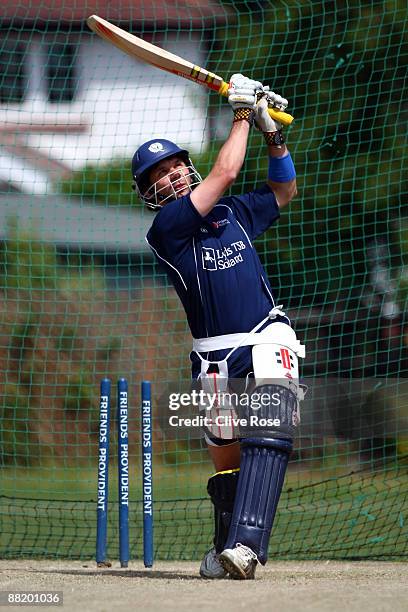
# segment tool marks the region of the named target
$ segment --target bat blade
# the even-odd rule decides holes
[[[228,84],[219,76],[178,56],[148,42],[122,29],[97,15],[91,15],[87,20],[88,27],[102,38],[125,53],[160,69],[193,81],[206,87],[224,96],[228,96]],[[294,119],[291,115],[275,109],[269,109],[270,116],[285,125],[289,125]]]
[[[116,26],[96,15],[92,15],[87,19],[87,23],[90,28],[101,37],[127,54],[158,68],[177,75],[197,82],[217,92],[218,92],[223,82],[222,78],[178,56],[148,42]]]

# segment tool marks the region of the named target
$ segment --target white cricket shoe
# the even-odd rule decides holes
[[[201,577],[205,578],[214,579],[221,579],[227,577],[227,571],[224,569],[219,560],[219,555],[213,547],[205,555],[201,563],[200,569],[200,573]]]
[[[225,549],[219,556],[219,562],[232,578],[243,580],[254,579],[256,567],[258,562],[257,556],[250,548],[239,543],[237,543],[235,549]]]

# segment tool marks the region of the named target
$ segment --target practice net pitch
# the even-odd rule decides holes
[[[91,558],[95,549],[98,404],[99,379],[125,377],[130,381],[131,556],[141,557],[141,501],[139,424],[139,381],[149,378],[153,383],[155,499],[155,555],[161,559],[197,559],[211,546],[212,518],[205,485],[212,470],[202,440],[179,435],[170,437],[158,427],[165,387],[189,378],[190,339],[181,305],[143,240],[152,218],[131,192],[130,159],[136,148],[147,139],[164,136],[188,148],[200,172],[206,176],[229,129],[232,114],[225,100],[197,85],[134,61],[89,32],[85,20],[96,7],[70,2],[19,1],[2,3],[0,19],[0,311],[0,556]],[[407,3],[398,0],[327,2],[314,1],[144,2],[99,3],[100,16],[227,79],[236,71],[260,80],[288,99],[295,122],[285,131],[298,174],[299,196],[256,244],[275,292],[307,349],[303,377],[333,383],[336,393],[306,404],[272,536],[270,553],[276,558],[403,558],[407,556],[408,484],[408,371],[406,326],[408,234],[406,152]],[[244,167],[233,189],[238,194],[265,180],[268,160],[260,133],[253,131]],[[117,559],[117,483],[115,465],[111,463],[109,555]],[[115,457],[116,433],[113,427],[111,447]]]

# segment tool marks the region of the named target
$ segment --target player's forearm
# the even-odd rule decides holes
[[[278,204],[279,208],[283,208],[285,206],[290,203],[297,194],[297,188],[296,179],[286,183],[278,183],[270,180],[266,181],[274,193]]]
[[[288,103],[286,99],[275,93],[268,90],[266,95],[260,98],[256,106],[255,123],[259,130],[263,132],[264,138],[267,144],[269,157],[267,183],[273,191],[276,197],[279,207],[283,207],[289,203],[297,193],[296,182],[296,174],[294,164],[289,152],[285,144],[285,137],[281,130],[282,125],[270,117],[268,110],[270,104],[284,111]]]
[[[268,184],[274,193],[280,209],[285,206],[297,195],[297,189],[296,178],[295,176],[289,180],[285,181],[285,175],[290,176],[295,174],[292,160],[290,159],[292,165],[293,171],[291,172],[288,156],[289,156],[289,152],[285,144],[278,146],[274,146],[268,145],[268,150],[269,158],[272,158],[276,160],[275,164],[269,164],[268,175]],[[279,180],[272,180],[275,178]]]
[[[219,153],[213,168],[214,171],[229,179],[229,186],[235,181],[243,165],[247,148],[247,144],[250,127],[248,121],[240,121],[233,124],[228,138],[222,147]]]
[[[250,126],[252,122],[256,103],[256,92],[262,88],[261,83],[247,78],[240,74],[236,74],[231,77],[228,93],[228,100],[234,112],[234,121],[229,136],[219,152],[215,163],[209,174],[200,185],[195,188],[190,197],[193,205],[202,216],[206,216],[212,209],[225,192],[235,181],[242,167],[245,157]]]
[[[229,137],[222,147],[219,153],[216,161],[210,173],[199,186],[195,188],[191,195],[191,201],[195,207],[202,216],[206,216],[212,209],[223,195],[226,190],[233,184],[242,166],[245,156],[249,131],[250,127],[247,121],[241,121],[233,124]]]

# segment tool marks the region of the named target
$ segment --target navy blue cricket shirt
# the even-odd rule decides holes
[[[280,216],[275,196],[267,184],[245,195],[223,197],[206,217],[202,217],[192,203],[189,194],[168,203],[158,212],[146,238],[157,259],[164,268],[184,306],[192,336],[198,338],[241,332],[249,332],[265,317],[274,305],[271,288],[252,241],[270,227]],[[238,376],[240,371],[250,365],[250,350],[245,347],[234,352],[230,366],[230,376]],[[228,351],[215,351],[204,357],[213,360],[222,359]],[[199,359],[192,354],[193,365]],[[193,375],[197,369],[193,367]]]

